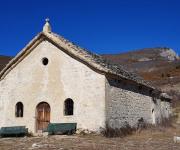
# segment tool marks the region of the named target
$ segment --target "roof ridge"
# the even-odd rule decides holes
[[[72,55],[88,65],[89,66],[97,70],[106,74],[109,74],[114,75],[121,78],[136,82],[137,83],[148,87],[152,89],[156,89],[154,87],[150,85],[150,83],[146,81],[141,78],[136,74],[128,71],[122,66],[117,64],[113,64],[107,59],[105,59],[101,56],[77,45],[70,41],[64,38],[64,37],[52,32],[41,32],[31,40],[26,46],[26,47],[21,50],[6,66],[0,73],[0,80],[2,80],[8,73],[10,71],[21,61],[41,42],[45,39],[46,39],[53,43],[57,46],[63,48],[64,51],[68,54],[72,56]]]
[[[107,67],[105,68],[110,69],[114,72],[116,72],[116,75],[120,75],[120,74],[124,76],[124,77],[128,77],[128,79],[130,79],[137,82],[141,84],[145,84],[146,86],[150,86],[151,88],[155,88],[147,81],[146,81],[140,76],[133,72],[129,71],[128,71],[121,65],[115,63],[109,62],[111,61],[102,57],[102,56],[95,53],[93,53],[93,52],[79,46],[72,42],[68,40],[62,36],[58,34],[52,32],[48,34],[53,34],[51,35],[55,36],[70,46],[73,46],[70,48],[75,48],[75,50],[79,50],[81,54],[82,53],[86,53],[86,54],[91,56],[94,61],[103,67]],[[133,77],[133,79],[129,78],[132,77]]]

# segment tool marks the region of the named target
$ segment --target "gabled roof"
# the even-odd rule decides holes
[[[152,89],[156,89],[150,85],[147,81],[145,81],[140,77],[133,73],[129,72],[119,65],[109,63],[109,61],[105,59],[104,59],[99,55],[93,53],[76,45],[62,37],[50,31],[50,29],[45,27],[45,29],[40,33],[23,49],[12,59],[0,73],[0,80],[2,80],[16,65],[20,62],[40,43],[44,40],[48,40],[49,41],[56,46],[60,48],[66,53],[84,63],[90,67],[106,75],[112,75],[118,78],[129,80],[137,83],[138,84],[143,85]]]

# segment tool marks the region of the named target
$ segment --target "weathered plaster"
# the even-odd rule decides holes
[[[129,123],[131,126],[136,125],[139,119],[142,118],[148,123],[155,123],[159,121],[164,117],[168,117],[171,112],[170,103],[156,98],[152,98],[150,92],[153,88],[136,81],[132,75],[127,72],[124,72],[123,76],[117,75],[122,72],[121,68],[118,73],[113,75],[116,79],[108,77],[112,74],[108,67],[100,61],[100,64],[95,61],[87,52],[72,46],[69,48],[68,42],[67,42],[53,34],[47,34],[50,36],[55,37],[55,45],[44,39],[35,39],[29,46],[30,49],[26,48],[1,72],[0,91],[0,118],[1,116],[0,127],[5,126],[26,125],[29,131],[36,132],[36,106],[41,102],[46,102],[50,105],[51,109],[50,121],[53,123],[58,123],[73,122],[77,123],[77,128],[87,129],[89,130],[98,131],[100,127],[104,127],[107,120],[113,128],[119,128],[123,126],[125,122]],[[74,100],[74,116],[64,116],[64,102],[68,97]],[[24,118],[15,118],[15,106],[17,102],[22,102],[24,105]],[[46,67],[42,64],[42,60],[45,56],[49,59],[49,63]],[[62,50],[60,46],[56,46],[59,41],[59,45],[64,45]],[[121,78],[120,83],[114,80]],[[124,78],[124,75],[128,75],[128,79]],[[116,66],[112,70],[117,69]],[[152,109],[154,109],[154,113],[152,113]],[[135,80],[128,80],[132,78]],[[140,85],[143,89],[139,88]]]
[[[98,130],[99,128],[104,126],[105,118],[105,76],[96,72],[88,67],[82,63],[74,59],[47,41],[43,41],[28,55],[14,68],[12,69],[0,83],[0,89],[1,93],[0,100],[0,114],[3,119],[0,123],[1,126],[26,125],[30,131],[35,132],[36,125],[35,124],[36,117],[35,113],[36,111],[36,107],[40,102],[44,101],[50,104],[51,110],[51,122],[77,122],[78,128],[82,128],[92,130]],[[74,116],[64,116],[64,100],[67,98],[71,98],[74,102]],[[24,104],[24,118],[15,118],[15,104],[20,101]],[[49,60],[49,64],[46,66],[43,65],[41,61],[43,57],[47,57]]]

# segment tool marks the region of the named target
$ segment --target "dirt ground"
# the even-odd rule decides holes
[[[75,135],[71,136],[61,135],[50,136],[38,137],[33,137],[11,138],[0,138],[0,150],[55,150],[108,150],[180,150],[180,143],[174,143],[173,138],[175,134],[180,136],[180,130],[176,128],[166,128],[160,130],[150,129],[142,131],[139,133],[135,133],[132,135],[128,136],[124,138],[106,138],[99,135]]]

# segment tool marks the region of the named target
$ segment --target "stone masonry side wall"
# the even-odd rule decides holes
[[[135,85],[122,80],[120,82],[116,82],[116,80],[108,78],[107,77],[106,84],[106,118],[107,122],[110,126],[114,128],[118,128],[122,127],[125,123],[127,123],[132,126],[138,125],[137,124],[139,119],[143,118],[145,122],[150,123],[155,123],[156,118],[160,117],[160,114],[155,112],[160,112],[160,107],[161,106],[156,103],[154,103],[151,96],[148,96],[149,92],[145,87],[139,87]],[[154,114],[152,111],[154,109]],[[154,116],[154,120],[153,122],[153,118]],[[158,107],[155,106],[159,105],[158,106]]]
[[[168,118],[170,117],[172,113],[171,104],[170,102],[162,99],[157,99],[156,102],[155,106],[154,104],[155,112],[155,117],[156,115],[155,122],[157,123],[159,123],[163,120],[161,119]]]

